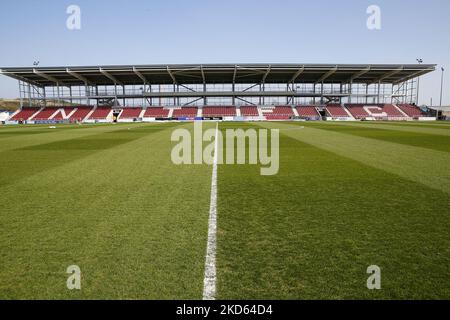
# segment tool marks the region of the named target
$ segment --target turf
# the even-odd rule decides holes
[[[219,253],[218,264],[220,297],[228,299],[246,298],[251,299],[269,298],[286,299],[387,299],[448,298],[450,294],[449,277],[450,250],[449,231],[449,176],[450,162],[447,153],[369,138],[360,138],[349,133],[331,132],[334,124],[271,124],[261,126],[281,129],[280,173],[273,177],[261,177],[255,167],[221,167],[219,174]],[[382,291],[369,291],[365,286],[367,277],[366,268],[374,263],[382,268]]]
[[[220,123],[220,130],[232,128],[280,128],[280,172],[274,176],[261,176],[258,165],[220,165],[218,172],[217,282],[219,299],[450,299],[450,125],[445,123]],[[0,299],[200,299],[202,295],[211,183],[211,165],[173,165],[170,159],[172,131],[178,128],[193,130],[192,124],[174,123],[170,124],[138,124],[63,126],[53,129],[42,126],[0,127]],[[366,268],[374,263],[382,268],[382,289],[373,291],[366,288]],[[66,289],[66,268],[74,263],[82,269],[82,291]]]
[[[2,183],[0,187],[2,202],[0,245],[1,258],[0,279],[0,294],[1,298],[78,299],[92,298],[113,299],[171,299],[175,298],[192,299],[201,297],[209,202],[210,169],[206,166],[175,166],[170,161],[172,125],[129,125],[76,128],[60,128],[51,133],[34,133],[30,127],[30,139],[13,137],[19,145],[27,146],[1,151]],[[82,269],[82,291],[69,291],[66,287],[66,268],[74,263]]]

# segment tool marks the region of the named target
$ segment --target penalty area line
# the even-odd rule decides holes
[[[215,300],[216,294],[216,243],[217,221],[217,173],[218,151],[218,122],[216,125],[215,144],[211,185],[211,192],[210,205],[208,229],[207,249],[205,263],[204,283],[203,292],[203,300]]]

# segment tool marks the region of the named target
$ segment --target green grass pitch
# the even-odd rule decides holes
[[[261,176],[258,165],[218,165],[217,299],[450,299],[450,123],[386,123],[349,122],[319,123],[300,122],[228,123],[219,123],[219,130],[231,128],[280,129],[280,170],[276,176]],[[191,123],[156,123],[152,124],[66,125],[51,129],[47,126],[0,127],[0,299],[201,299],[208,228],[212,167],[208,165],[174,165],[171,161],[171,134],[175,128],[194,129]],[[77,264],[82,270],[82,290],[68,290],[66,268]],[[381,269],[382,290],[368,290],[366,268],[377,264]],[[214,129],[214,122],[203,125]]]

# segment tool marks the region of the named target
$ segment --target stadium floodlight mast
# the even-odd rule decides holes
[[[420,81],[420,77],[421,76],[417,77],[417,85],[416,100],[416,104],[419,105],[419,97]],[[424,63],[423,62],[423,59],[419,58],[417,58],[416,61],[420,64]]]

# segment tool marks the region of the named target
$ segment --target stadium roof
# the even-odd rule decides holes
[[[90,66],[44,67],[10,67],[0,68],[0,72],[4,75],[40,86],[54,86],[58,83],[65,86],[74,86],[87,84],[94,85],[139,85],[144,83],[149,84],[188,84],[205,83],[209,84],[226,83],[288,83],[292,82],[301,83],[369,83],[390,83],[397,84],[434,71],[437,65],[429,64],[292,64],[178,64],[176,65],[135,65],[113,66]]]

